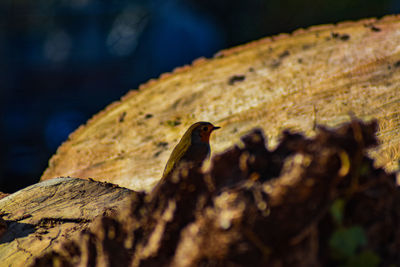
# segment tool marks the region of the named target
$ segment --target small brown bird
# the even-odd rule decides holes
[[[180,163],[187,162],[195,164],[200,166],[205,159],[209,157],[210,153],[210,148],[209,139],[212,132],[220,127],[215,126],[209,122],[197,122],[190,126],[172,152],[168,160],[165,168],[163,174],[162,179],[168,176],[174,169],[178,167]]]

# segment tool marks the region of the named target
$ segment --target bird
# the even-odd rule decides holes
[[[186,162],[200,167],[204,160],[208,158],[211,151],[209,141],[211,133],[221,127],[215,126],[209,122],[200,121],[193,124],[188,128],[179,142],[175,147],[172,152],[168,160],[163,173],[161,181],[163,180],[173,172],[181,163]]]

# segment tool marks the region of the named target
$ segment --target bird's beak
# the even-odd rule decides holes
[[[216,126],[214,126],[212,130],[213,130],[213,131],[221,128],[222,127]]]

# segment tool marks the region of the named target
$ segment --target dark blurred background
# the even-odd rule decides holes
[[[235,0],[118,0],[0,0],[0,191],[13,192],[30,184],[37,182],[57,148],[77,127],[106,106],[140,84],[174,68],[188,63],[201,56],[210,57],[219,50],[278,33],[292,31],[300,27],[371,17],[376,17],[399,12],[400,2],[392,0],[258,0],[239,1]]]

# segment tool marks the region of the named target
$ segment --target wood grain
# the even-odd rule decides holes
[[[382,19],[371,19],[354,22],[346,22],[335,25],[324,25],[264,39],[220,52],[211,59],[199,59],[190,66],[185,66],[148,83],[130,92],[119,101],[110,105],[74,132],[51,159],[41,181],[59,176],[72,176],[107,181],[135,190],[150,190],[160,178],[169,154],[189,125],[198,120],[209,121],[223,127],[211,139],[212,152],[220,152],[238,141],[239,136],[258,126],[265,130],[270,146],[275,145],[282,129],[287,128],[313,135],[316,123],[333,126],[349,120],[349,112],[363,119],[378,118],[380,127],[378,136],[382,145],[376,150],[371,151],[371,155],[377,159],[377,164],[389,170],[395,169],[400,155],[400,80],[400,16],[389,16]]]
[[[68,240],[78,237],[82,231],[88,228],[91,223],[97,216],[105,214],[111,215],[117,208],[130,203],[133,192],[129,190],[109,184],[74,178],[56,178],[33,185],[8,196],[0,200],[0,210],[3,220],[7,226],[2,233],[0,240],[0,261],[2,266],[28,266],[38,256]]]

